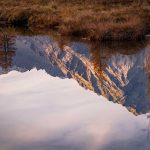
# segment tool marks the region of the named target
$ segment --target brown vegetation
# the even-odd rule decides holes
[[[0,0],[0,20],[8,23],[12,25],[18,26],[27,25],[28,27],[32,27],[52,29],[56,29],[60,33],[64,35],[69,35],[85,37],[92,40],[139,40],[144,38],[145,34],[149,32],[150,28],[150,0],[92,0],[94,1],[88,0],[29,0]]]

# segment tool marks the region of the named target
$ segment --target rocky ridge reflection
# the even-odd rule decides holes
[[[43,69],[49,74],[53,76],[57,76],[61,78],[72,78],[76,80],[83,88],[89,89],[97,93],[97,94],[105,96],[109,100],[123,105],[130,111],[136,115],[149,112],[150,108],[150,85],[149,81],[150,77],[150,46],[148,45],[144,46],[139,44],[139,45],[131,45],[128,42],[125,48],[121,45],[102,45],[96,46],[96,44],[90,44],[90,45],[80,42],[73,42],[67,43],[59,42],[54,40],[48,36],[17,36],[14,44],[16,49],[15,55],[11,55],[12,59],[11,64],[7,67],[7,71],[1,64],[1,74],[10,70],[14,70],[23,71],[30,70],[35,67],[38,69]]]

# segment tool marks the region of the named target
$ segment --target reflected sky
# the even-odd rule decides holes
[[[135,116],[126,109],[118,104],[107,101],[104,97],[100,96],[89,90],[86,90],[78,85],[76,81],[72,79],[61,79],[57,77],[49,76],[45,71],[41,70],[31,69],[33,70],[22,73],[16,71],[12,71],[7,74],[0,75],[0,121],[0,150],[74,150],[126,150],[130,149],[135,150],[149,150],[150,141],[147,137],[147,125],[148,121],[146,115]]]

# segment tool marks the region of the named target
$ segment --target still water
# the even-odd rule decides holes
[[[32,35],[28,33],[24,34],[16,32],[15,36],[10,36],[9,41],[8,52],[4,51],[2,38],[1,40],[0,61],[0,141],[0,150],[121,150],[149,150],[150,144],[150,115],[149,117],[150,107],[150,45],[148,41],[136,43],[108,43],[102,44],[92,43],[82,40],[70,39],[62,37],[56,37],[51,35],[41,34]]]

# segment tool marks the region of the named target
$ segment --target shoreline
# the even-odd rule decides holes
[[[104,42],[108,42],[106,41],[111,42],[115,41],[118,42],[137,41],[142,41],[148,38],[150,38],[150,32],[141,33],[140,35],[134,38],[132,38],[132,32],[131,34],[127,32],[122,32],[122,34],[120,37],[119,32],[117,37],[117,32],[115,36],[115,37],[107,35],[102,37],[103,38],[96,38],[96,35],[92,37],[88,37],[90,36],[83,34],[82,36],[82,31],[81,29],[81,34],[76,33],[72,32],[74,33],[61,33],[55,26],[54,28],[52,27],[48,28],[50,27],[44,27],[46,26],[41,27],[35,26],[21,25],[12,24],[8,22],[9,23],[1,24],[0,22],[0,26],[1,30],[3,28],[24,28],[22,29],[26,28],[28,30],[42,30],[53,31],[61,35],[61,36],[72,37],[76,38],[85,39],[89,41],[94,41],[99,42],[97,41]],[[127,36],[124,36],[125,35]]]

